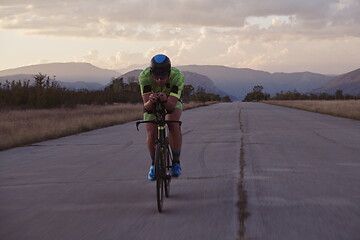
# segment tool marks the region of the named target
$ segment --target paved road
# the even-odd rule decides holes
[[[182,118],[184,139],[182,168],[184,173],[179,179],[172,180],[171,198],[165,200],[163,214],[158,214],[156,204],[155,183],[146,180],[150,162],[145,145],[145,130],[144,125],[137,133],[134,122],[50,141],[43,142],[39,144],[0,152],[0,239],[33,239],[60,240],[77,239],[142,239],[236,239],[238,232],[237,187],[239,176],[240,133],[237,104],[220,104],[207,107],[185,111]]]
[[[241,106],[241,118],[244,133],[245,185],[247,196],[247,210],[251,216],[245,219],[245,236],[255,239],[276,239],[337,240],[341,239],[352,240],[360,239],[360,121],[351,120],[280,107],[253,103]]]
[[[0,152],[0,239],[238,239],[293,239],[357,239],[360,234],[360,122],[257,103],[227,103],[185,111],[183,115],[184,144],[182,157],[183,175],[172,182],[172,197],[166,200],[164,213],[157,214],[154,183],[146,180],[149,164],[145,144],[145,128],[136,133],[134,123],[130,123],[45,142],[30,146]]]

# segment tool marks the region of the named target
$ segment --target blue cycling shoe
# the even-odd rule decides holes
[[[155,179],[155,169],[154,165],[151,165],[148,175],[148,179],[151,181],[154,181]]]
[[[177,177],[181,175],[182,171],[181,172],[181,167],[180,163],[176,162],[174,163],[173,164],[171,170],[171,174],[173,177]]]

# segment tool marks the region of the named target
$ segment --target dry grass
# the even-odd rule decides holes
[[[143,104],[128,104],[119,104],[102,106],[92,105],[82,105],[72,109],[65,108],[40,110],[4,110],[0,111],[0,150],[56,138],[114,125],[136,120],[142,118],[143,112]],[[208,102],[206,103],[194,103],[184,104],[184,109],[187,109],[210,104],[214,102]]]
[[[94,129],[113,125],[141,118],[142,114],[142,104],[118,104],[120,105],[100,106],[79,106],[73,109],[69,109],[63,108],[59,109],[39,110],[12,110],[0,112],[0,150],[27,144],[60,137]]]
[[[218,103],[217,101],[209,101],[205,102],[194,102],[184,103],[183,106],[184,110],[188,109],[197,108],[195,107],[205,106],[213,104]]]
[[[351,119],[360,120],[360,100],[336,100],[331,101],[319,100],[270,100],[264,102],[266,103],[300,109],[305,110],[313,112],[331,115],[347,118]]]

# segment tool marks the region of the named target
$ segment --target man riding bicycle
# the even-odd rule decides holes
[[[144,120],[147,121],[154,120],[155,103],[158,101],[162,102],[164,107],[167,111],[166,120],[175,121],[179,121],[182,111],[181,95],[184,87],[184,75],[177,69],[171,66],[170,58],[162,54],[157,54],[151,60],[150,67],[148,67],[141,72],[139,78],[139,82],[144,105]],[[181,175],[180,154],[181,153],[182,137],[181,129],[177,123],[168,123],[169,133],[169,143],[172,150],[173,158],[171,173],[172,176],[176,177]],[[152,181],[155,180],[154,162],[155,158],[155,150],[157,135],[157,126],[151,123],[146,123],[148,150],[152,159],[152,163],[148,175],[148,179]]]

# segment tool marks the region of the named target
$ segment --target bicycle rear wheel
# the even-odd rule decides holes
[[[171,154],[170,148],[168,145],[168,147],[164,149],[165,162],[166,166],[165,165],[166,171],[166,175],[164,183],[165,185],[165,196],[168,197],[170,196],[170,191],[171,175],[170,171],[171,171],[172,158],[170,154]]]
[[[162,212],[163,207],[164,193],[164,177],[165,169],[163,165],[164,161],[164,157],[161,144],[159,142],[156,147],[155,158],[155,167],[156,187],[157,202],[158,212]]]

